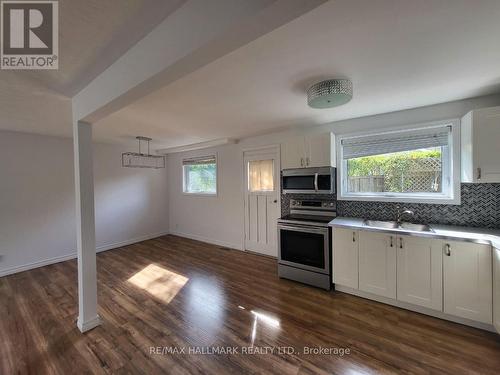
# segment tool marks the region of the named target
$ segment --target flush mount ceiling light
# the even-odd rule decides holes
[[[308,105],[313,108],[329,108],[341,105],[349,102],[352,98],[353,93],[351,80],[345,79],[330,79],[315,84],[310,87],[307,92],[308,100]]]
[[[165,157],[160,155],[154,155],[150,154],[150,144],[151,138],[140,136],[135,137],[138,141],[138,153],[132,152],[127,152],[122,154],[122,167],[141,168],[165,168]],[[141,152],[141,141],[147,142],[147,153]]]

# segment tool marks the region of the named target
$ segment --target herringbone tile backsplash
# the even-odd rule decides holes
[[[413,210],[415,214],[411,221],[417,223],[428,223],[489,228],[500,228],[500,184],[461,184],[461,205],[426,204],[406,203],[400,203],[401,208]],[[399,203],[384,202],[342,201],[337,201],[337,216],[356,217],[374,220],[394,220],[396,215],[396,207]],[[335,200],[335,196],[326,195],[322,196],[300,194],[283,194],[282,199],[282,215],[288,213],[290,199],[322,199]]]

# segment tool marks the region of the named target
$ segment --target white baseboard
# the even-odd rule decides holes
[[[97,315],[92,319],[83,323],[78,316],[77,322],[77,326],[80,330],[83,334],[84,333],[100,325],[102,321],[99,315]]]
[[[443,312],[423,307],[400,301],[385,297],[379,296],[366,292],[348,287],[335,284],[335,291],[338,291],[358,296],[364,298],[387,304],[408,310],[442,319],[484,330],[495,332],[493,325],[459,317],[454,316]]]
[[[96,248],[96,252],[100,252],[118,248],[140,242],[170,234],[169,230],[164,232],[161,232],[142,236],[138,237],[132,239],[114,243],[99,246]]]
[[[2,270],[0,270],[0,277],[1,277],[21,272],[36,268],[69,260],[76,258],[76,252],[74,252],[69,254],[52,258],[47,259],[17,266],[16,266]]]
[[[77,258],[77,253],[78,252],[74,251],[69,254],[38,261],[8,268],[0,271],[0,277],[1,277],[21,272],[69,260]],[[96,248],[96,252],[101,252],[114,249],[125,246],[140,242],[159,237],[169,234],[169,231],[142,236],[128,240],[118,242],[99,246]]]
[[[194,234],[186,233],[178,231],[172,230],[170,230],[170,234],[195,240],[223,247],[225,247],[238,250],[243,250],[242,245],[240,244],[236,244],[218,240]]]

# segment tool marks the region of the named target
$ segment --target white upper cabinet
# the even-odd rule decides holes
[[[462,182],[491,183],[495,183],[500,182],[500,107],[494,107],[470,111],[462,118],[461,127],[461,160]]]
[[[404,302],[410,303],[432,309],[442,311],[442,250],[441,241],[420,237],[398,236],[397,245],[397,299]]]
[[[476,321],[492,324],[492,255],[491,246],[464,242],[452,241],[444,243],[443,253],[444,297],[444,312],[446,313]]]
[[[396,299],[396,236],[383,233],[364,231],[359,231],[359,289],[363,291],[381,296]]]
[[[294,137],[287,140],[281,147],[281,165],[282,169],[298,168],[305,167],[305,146],[304,137]]]
[[[347,229],[335,228],[333,231],[333,280],[334,284],[343,285],[352,288],[358,289],[358,233],[359,232]]]
[[[322,133],[313,135],[294,137],[287,139],[282,145],[282,159],[281,161],[282,169],[314,167],[335,166],[335,142],[333,133]]]
[[[334,136],[332,133],[326,133],[324,134],[319,134],[305,137],[306,151],[306,161],[308,167],[314,167],[335,166],[335,160],[334,156],[335,154],[333,151],[335,143]]]

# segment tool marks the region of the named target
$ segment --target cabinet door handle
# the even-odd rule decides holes
[[[310,160],[308,156],[306,159],[306,166],[309,166],[310,162]]]
[[[400,237],[400,249],[403,249],[403,238]]]
[[[478,168],[477,169],[477,180],[480,180],[482,176],[482,171],[480,167]]]
[[[392,249],[393,245],[393,236],[390,236],[390,246]]]
[[[305,159],[301,158],[301,165],[303,168],[304,164],[304,160]]]
[[[356,240],[355,236],[355,232],[353,232],[353,234],[352,241],[355,242]]]
[[[444,251],[446,256],[451,256],[451,245],[449,244],[445,244]]]

